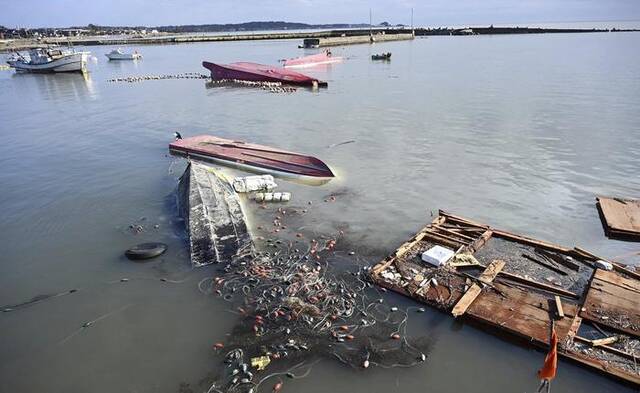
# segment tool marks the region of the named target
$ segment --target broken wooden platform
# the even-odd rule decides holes
[[[371,270],[371,278],[378,284],[458,317],[479,323],[494,332],[520,338],[533,345],[542,348],[548,348],[552,320],[559,338],[559,354],[564,357],[630,383],[640,385],[640,307],[640,275],[614,263],[615,272],[595,269],[593,262],[601,258],[579,248],[567,248],[493,228],[480,223],[441,211],[439,216]],[[437,267],[421,261],[421,254],[435,245],[445,247],[455,252],[453,257],[444,265]]]
[[[617,198],[612,198],[600,196],[596,198],[597,202],[597,206],[602,220],[606,235],[609,237],[640,241],[640,200]]]

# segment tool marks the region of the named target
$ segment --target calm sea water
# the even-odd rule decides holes
[[[431,213],[441,208],[503,228],[565,245],[579,245],[603,255],[636,265],[638,244],[605,239],[594,203],[596,194],[637,197],[640,193],[640,33],[441,37],[402,42],[335,48],[334,54],[347,58],[342,64],[305,71],[329,82],[329,89],[282,94],[250,89],[208,88],[204,80],[167,80],[127,84],[106,82],[112,77],[206,71],[199,65],[203,59],[226,62],[242,60],[276,64],[277,60],[302,54],[293,40],[140,47],[145,59],[139,62],[106,62],[107,47],[89,47],[95,57],[88,75],[21,75],[0,71],[0,240],[0,305],[20,303],[39,295],[79,290],[14,312],[0,314],[0,392],[176,392],[181,382],[195,383],[221,364],[210,352],[211,343],[223,340],[237,321],[224,302],[199,293],[197,281],[212,274],[214,268],[191,270],[181,224],[177,219],[173,193],[183,163],[166,155],[175,129],[185,136],[208,133],[314,154],[334,167],[340,178],[318,188],[280,181],[281,190],[294,192],[293,206],[308,206],[313,213],[303,225],[321,234],[345,229],[345,241],[373,265],[431,219]],[[410,317],[409,334],[433,338],[434,347],[427,362],[413,368],[355,372],[330,359],[317,364],[307,378],[286,382],[285,391],[324,392],[532,392],[537,386],[536,372],[544,354],[510,344],[434,311]],[[627,388],[562,360],[553,392],[622,392]],[[168,242],[168,254],[145,264],[132,263],[121,256],[124,249],[143,240]],[[391,63],[370,62],[371,53],[393,51]],[[254,226],[269,218],[248,204],[248,214]],[[413,303],[389,293],[387,300],[402,307]],[[145,232],[134,235],[128,227],[132,224],[144,225]],[[331,193],[338,195],[336,203],[322,202]],[[327,146],[349,140],[356,142],[334,147]],[[83,330],[83,323],[99,319]]]

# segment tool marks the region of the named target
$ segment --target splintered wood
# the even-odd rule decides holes
[[[548,348],[552,323],[560,340],[559,354],[610,376],[640,385],[640,373],[636,365],[640,354],[640,281],[637,274],[617,265],[616,272],[594,270],[594,256],[583,249],[573,249],[495,229],[480,223],[441,211],[438,217],[371,270],[371,278],[378,284],[455,316],[480,323],[496,333],[514,336],[541,348]],[[444,265],[437,267],[422,261],[420,255],[436,245],[454,250],[454,256]],[[580,329],[592,324],[603,333],[599,326],[616,331],[590,339],[581,336]]]
[[[619,237],[632,239],[640,241],[640,200],[600,197],[596,197],[597,205],[601,215],[607,236],[612,237]]]

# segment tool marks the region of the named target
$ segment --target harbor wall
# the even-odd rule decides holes
[[[369,36],[372,32],[376,42],[412,39],[414,35],[418,37],[430,36],[453,35],[517,34],[568,33],[594,33],[633,31],[640,30],[576,29],[557,29],[518,27],[490,27],[473,27],[465,29],[441,28],[436,29],[426,28],[416,28],[412,30],[408,28],[364,29],[353,29],[318,31],[274,32],[250,33],[229,33],[225,34],[217,33],[168,34],[164,33],[143,36],[139,35],[131,36],[90,36],[46,38],[38,40],[34,39],[17,39],[0,41],[0,51],[10,51],[21,50],[48,45],[67,45],[82,46],[109,45],[113,46],[122,45],[170,44],[198,42],[214,42],[260,40],[302,39],[319,38],[322,42],[319,46],[329,46],[359,44],[371,42]]]

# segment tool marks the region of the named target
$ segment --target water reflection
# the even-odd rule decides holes
[[[80,101],[86,99],[94,99],[98,98],[98,91],[89,71],[84,73],[56,73],[48,74],[14,73],[12,76],[18,88],[36,91],[46,100],[70,100]]]

